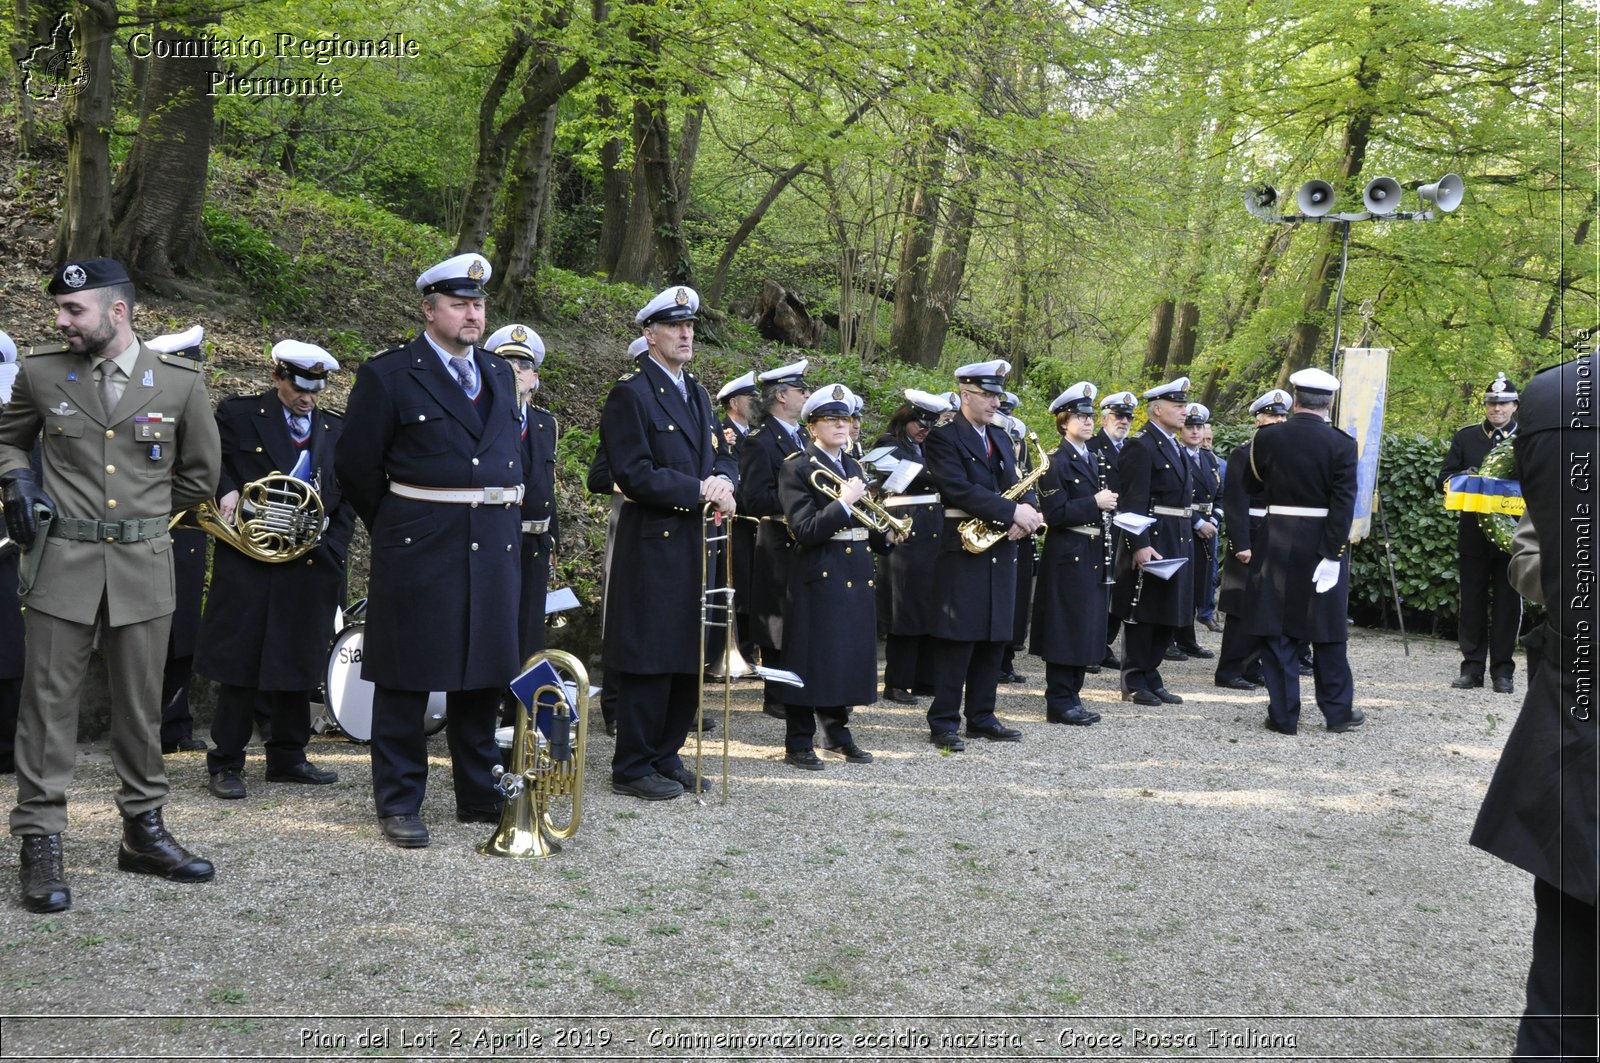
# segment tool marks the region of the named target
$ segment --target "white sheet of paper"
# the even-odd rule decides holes
[[[546,615],[577,608],[580,604],[574,592],[568,587],[552,590],[547,592],[545,608]]]
[[[885,494],[894,494],[903,493],[924,467],[921,463],[910,461],[902,461],[891,475],[884,481],[883,490]]]
[[[1113,524],[1125,531],[1134,535],[1140,534],[1156,522],[1155,518],[1136,513],[1117,513],[1113,518]]]
[[[1142,566],[1141,571],[1147,574],[1163,580],[1170,580],[1175,573],[1188,562],[1188,558],[1167,558],[1149,562]]]

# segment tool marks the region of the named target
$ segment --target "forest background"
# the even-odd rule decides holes
[[[1048,399],[1078,378],[1132,390],[1184,373],[1221,423],[1243,424],[1248,401],[1301,366],[1331,363],[1340,227],[1268,224],[1243,208],[1245,188],[1272,183],[1287,207],[1302,180],[1331,181],[1339,210],[1359,210],[1362,186],[1380,174],[1400,180],[1406,210],[1421,208],[1415,189],[1451,170],[1466,179],[1465,203],[1433,223],[1382,221],[1351,227],[1341,341],[1392,347],[1383,484],[1405,609],[1448,621],[1454,601],[1453,519],[1441,513],[1430,480],[1449,430],[1480,418],[1483,389],[1500,370],[1519,384],[1587,338],[1596,318],[1596,9],[1565,2],[1159,2],[759,0],[513,0],[474,4],[385,0],[13,0],[4,151],[17,159],[0,244],[8,269],[0,319],[50,334],[37,278],[65,258],[110,253],[129,265],[164,323],[209,320],[214,343],[260,370],[261,351],[286,334],[324,344],[349,367],[417,327],[409,279],[450,251],[484,250],[496,267],[491,324],[527,320],[551,346],[544,398],[564,423],[563,471],[581,478],[605,381],[622,369],[632,310],[662,284],[694,285],[706,305],[699,372],[712,391],[733,373],[810,354],[822,364],[811,375],[861,386],[884,418],[904,385],[946,390],[951,366],[998,356],[1012,362],[1026,420],[1051,440]],[[1359,602],[1382,612],[1390,600],[1377,545],[1356,554]]]

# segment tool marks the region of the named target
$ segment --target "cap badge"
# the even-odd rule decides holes
[[[686,289],[679,287],[675,293],[674,300],[677,306],[686,306],[690,300]]]
[[[836,401],[843,401],[845,397],[845,393],[842,385],[836,385],[831,393],[831,398]]]
[[[87,281],[87,274],[78,264],[70,264],[63,271],[62,278],[64,283],[74,289],[82,287]]]
[[[525,341],[527,337],[527,331],[521,324],[514,326],[510,334],[510,338],[515,342],[521,343]]]
[[[474,281],[482,280],[484,276],[484,267],[481,259],[475,258],[468,267],[467,274],[468,278]]]

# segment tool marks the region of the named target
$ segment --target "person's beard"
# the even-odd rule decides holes
[[[69,348],[79,353],[92,357],[103,354],[116,335],[116,330],[108,313],[102,312],[99,322],[99,327],[92,330],[79,326],[75,330],[75,334],[69,333],[65,335]]]

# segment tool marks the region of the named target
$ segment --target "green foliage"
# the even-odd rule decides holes
[[[307,307],[314,293],[305,279],[303,264],[279,248],[268,236],[249,221],[215,205],[208,204],[203,208],[202,221],[207,237],[215,251],[227,261],[251,290],[264,314],[271,319],[298,315]]]

